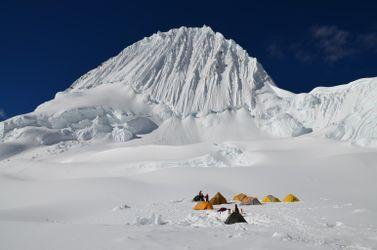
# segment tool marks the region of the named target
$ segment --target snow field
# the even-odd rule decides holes
[[[377,245],[377,202],[370,198],[375,189],[376,155],[372,149],[354,147],[327,140],[309,137],[293,139],[269,139],[251,142],[204,143],[178,146],[152,145],[125,147],[104,144],[72,145],[69,150],[51,154],[52,146],[38,150],[38,157],[31,161],[28,154],[0,162],[0,249],[23,249],[27,245],[29,249],[101,249],[105,248],[120,249],[127,247],[133,249],[207,249],[211,248],[228,249],[235,246],[241,249],[250,249],[250,243],[254,249],[375,249]],[[213,211],[194,211],[191,199],[199,189],[212,195],[219,190],[228,200],[236,193],[242,192],[260,199],[270,193],[282,199],[287,193],[294,193],[302,200],[297,203],[274,203],[261,206],[241,206],[248,224],[236,225],[223,225],[226,216]],[[193,159],[202,159],[210,154],[218,163],[209,166],[204,163],[193,165]]]

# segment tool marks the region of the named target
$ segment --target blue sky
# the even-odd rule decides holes
[[[223,33],[225,37],[231,38],[259,60],[278,86],[297,93],[308,91],[317,86],[333,86],[364,77],[377,76],[377,3],[370,1],[307,1],[209,1],[136,1],[132,3],[126,1],[60,1],[12,1],[2,0],[0,6],[0,81],[2,89],[0,93],[0,119],[4,119],[34,110],[39,104],[52,98],[56,92],[66,89],[76,79],[131,44],[159,30],[163,31],[182,26],[211,26],[213,30]]]

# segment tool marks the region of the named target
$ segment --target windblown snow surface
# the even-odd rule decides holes
[[[331,88],[317,88],[309,93],[295,94],[278,88],[259,63],[232,40],[228,40],[208,27],[196,28],[181,27],[145,38],[81,77],[68,89],[57,94],[54,99],[39,106],[34,112],[14,117],[0,123],[0,249],[232,249],[377,249],[377,201],[376,197],[377,155],[377,78],[368,78]],[[302,200],[297,203],[273,203],[260,206],[241,206],[248,224],[224,225],[226,215],[211,211],[194,211],[191,199],[200,189],[212,196],[218,191],[229,199],[240,191],[260,199],[269,194],[282,198],[289,193],[294,193]]]

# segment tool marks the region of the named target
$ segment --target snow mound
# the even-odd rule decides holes
[[[164,225],[168,223],[162,220],[162,216],[158,214],[152,213],[150,217],[137,217],[135,221],[134,225]]]
[[[196,227],[194,228],[205,227],[210,227],[223,226],[226,218],[225,215],[220,214],[215,211],[210,211],[206,212],[197,214],[190,214],[185,218],[178,222],[178,224],[185,226]]]

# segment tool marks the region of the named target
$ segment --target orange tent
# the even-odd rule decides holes
[[[206,210],[213,209],[213,205],[212,207],[211,203],[203,201],[202,201],[200,202],[199,202],[195,205],[193,209],[196,210]]]

